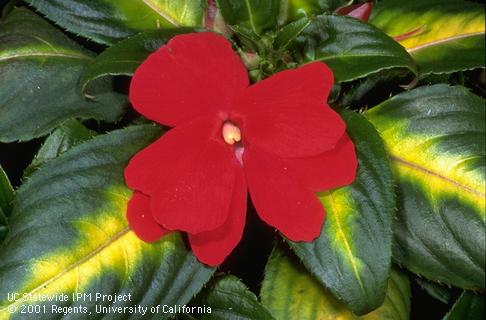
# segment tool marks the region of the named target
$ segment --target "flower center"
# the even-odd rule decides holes
[[[224,141],[228,144],[232,145],[241,141],[242,137],[241,135],[241,131],[236,125],[229,121],[225,121],[222,127],[222,134]]]

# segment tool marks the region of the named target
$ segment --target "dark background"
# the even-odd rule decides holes
[[[245,234],[242,241],[220,269],[223,272],[230,272],[239,277],[258,295],[261,282],[263,278],[262,272],[275,240],[275,232],[259,220],[250,206]],[[0,164],[8,175],[15,188],[21,184],[21,178],[24,170],[30,163],[44,139],[40,138],[32,141],[6,144],[0,142]],[[452,297],[447,305],[433,298],[427,293],[413,280],[415,276],[410,274],[412,290],[412,302],[411,319],[426,319],[431,320],[443,318],[461,292],[461,290],[454,288],[449,289]],[[389,97],[390,92],[396,93],[402,90],[397,83],[389,83],[377,86],[360,99],[360,105],[354,107],[359,108],[363,106],[373,106]],[[105,132],[112,129],[111,125],[87,121],[85,124],[90,128],[99,132]],[[94,51],[101,52],[104,47],[79,38],[73,35],[69,35],[74,39]],[[477,86],[477,80],[480,75],[480,71],[465,72],[466,78],[474,82],[471,87]],[[23,5],[21,1],[14,1],[0,0],[0,12],[10,2],[15,2],[19,5]],[[480,86],[475,91],[484,97],[484,89]],[[450,80],[454,81],[454,74]],[[133,117],[130,113],[127,117]],[[474,2],[483,2],[479,0]]]

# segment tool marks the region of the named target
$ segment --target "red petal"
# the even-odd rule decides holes
[[[279,73],[248,88],[240,98],[236,107],[236,113],[240,113],[244,136],[250,144],[256,145],[268,152],[275,154],[281,157],[292,157],[313,156],[334,148],[339,139],[344,133],[345,125],[339,115],[326,104],[327,97],[332,86],[333,80],[332,72],[324,63],[314,62],[293,70],[287,70]]]
[[[225,223],[215,230],[205,232],[193,235],[189,234],[189,241],[194,253],[200,261],[209,265],[214,266],[221,264],[236,246],[241,239],[244,227],[247,207],[247,187],[243,171],[241,169],[237,171],[236,182],[230,207],[228,218]]]
[[[233,190],[235,175],[234,171],[239,165],[231,147],[223,142],[220,132],[221,128],[219,123],[207,118],[203,118],[184,125],[179,126],[171,130],[159,140],[133,157],[125,170],[125,176],[128,185],[147,194],[151,197],[151,209],[155,220],[169,230],[179,230],[191,233],[198,233],[217,228],[226,220]]]
[[[368,21],[371,14],[371,12],[373,8],[373,2],[365,2],[367,3],[358,4],[347,6],[342,6],[335,10],[335,13],[342,15],[350,16],[363,21]]]
[[[232,196],[235,180],[236,160],[232,151],[227,145],[214,141],[209,141],[203,149],[192,153],[191,157],[174,164],[168,168],[169,172],[161,183],[159,189],[152,194],[151,206],[156,220],[166,228],[172,230],[179,230],[194,234],[214,229],[222,225],[227,218]]]
[[[346,133],[341,139],[336,148],[314,157],[306,158],[282,159],[290,171],[301,180],[303,184],[315,191],[320,191],[327,190],[351,184],[355,179],[356,171],[358,163],[353,142]]]
[[[156,222],[150,211],[150,198],[140,192],[135,191],[128,203],[127,210],[127,219],[131,228],[140,239],[147,242],[152,242],[157,240],[166,234],[171,231],[165,229]]]
[[[250,194],[254,205],[260,217],[267,223],[277,229],[290,239],[294,241],[311,241],[319,236],[325,215],[324,208],[312,191],[301,184],[289,171],[279,159],[259,149],[251,148],[251,150],[246,150],[244,156],[245,171],[247,179]]]
[[[204,117],[195,120],[170,130],[159,139],[141,151],[131,158],[129,163],[125,169],[125,175],[126,183],[131,189],[140,190],[146,194],[151,194],[158,189],[161,182],[164,178],[172,169],[174,165],[195,154],[200,152],[212,137],[220,133],[220,124],[215,119]]]
[[[135,72],[130,87],[130,99],[136,110],[150,119],[169,126],[175,126],[201,115],[227,110],[233,98],[248,86],[248,78],[246,70],[238,56],[232,49],[231,44],[222,36],[208,32],[187,34],[175,36],[167,44],[151,55],[145,61]]]

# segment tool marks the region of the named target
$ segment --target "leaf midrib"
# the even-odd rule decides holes
[[[344,249],[346,253],[346,255],[351,265],[354,274],[363,293],[364,291],[365,293],[364,287],[355,259],[356,259],[354,255],[345,232],[344,233],[343,228],[339,219],[337,215],[335,215],[335,219],[337,226],[338,231],[341,235],[341,236],[344,240]],[[331,205],[332,207],[332,212],[337,212],[337,209],[336,209],[334,204],[335,202],[331,191],[326,194],[329,196]]]
[[[253,13],[251,9],[251,4],[250,6],[249,0],[245,0],[245,5],[248,13],[250,25],[253,31],[257,34],[258,34],[258,32],[255,25],[254,20]]]
[[[92,60],[92,58],[88,56],[79,54],[75,54],[55,53],[25,53],[20,54],[15,54],[3,56],[0,56],[0,62],[3,61],[20,58],[41,57],[47,57],[47,58],[51,57],[62,58],[74,59],[85,60]]]
[[[167,21],[173,25],[177,27],[180,27],[181,25],[178,21],[167,12],[163,10],[154,4],[152,0],[142,0],[146,5],[158,14]],[[184,4],[187,5],[187,2]]]
[[[457,35],[452,36],[429,42],[409,48],[406,48],[407,52],[411,53],[424,49],[449,42],[466,38],[482,35],[486,34],[485,33],[484,31],[479,31],[481,32],[476,32],[468,33]]]
[[[32,294],[42,289],[48,285],[63,277],[63,276],[71,271],[87,262],[91,259],[96,256],[112,244],[121,239],[125,236],[132,230],[128,226],[123,229],[114,235],[104,243],[87,255],[74,263],[68,266],[62,271],[51,278],[43,282],[39,285],[33,289],[25,293]],[[6,311],[9,306],[16,305],[22,302],[22,297],[9,304],[4,308],[0,309],[0,313]]]
[[[403,158],[391,154],[391,159],[399,164],[423,173],[426,174],[431,175],[443,181],[453,185],[465,191],[480,197],[485,198],[486,194],[474,189],[455,180],[433,171]]]

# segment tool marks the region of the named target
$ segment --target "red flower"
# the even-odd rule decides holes
[[[248,190],[259,216],[293,241],[310,241],[319,236],[324,219],[325,211],[313,192],[347,185],[354,180],[357,162],[353,144],[346,134],[344,121],[325,103],[333,81],[332,73],[326,65],[317,62],[308,64],[294,70],[283,71],[250,87],[246,69],[228,41],[222,36],[207,32],[181,35],[177,36],[149,57],[135,72],[130,89],[130,98],[136,110],[155,122],[174,127],[158,140],[134,156],[125,170],[126,184],[135,191],[128,205],[127,219],[134,232],[144,241],[155,241],[172,229],[187,232],[192,250],[199,260],[210,265],[219,265],[240,241],[245,223]]]
[[[373,2],[364,2],[366,3],[353,4],[355,5],[342,6],[338,8],[334,11],[336,14],[349,16],[364,21],[368,21],[372,11],[374,4]]]

